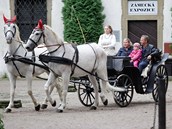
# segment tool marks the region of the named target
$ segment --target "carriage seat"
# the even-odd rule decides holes
[[[156,51],[151,54],[152,58],[151,59],[151,63],[155,63],[160,61],[162,58],[162,50],[158,49],[156,49]]]
[[[130,57],[122,56],[107,56],[107,69],[115,69],[117,71],[122,71],[124,67],[129,66],[130,66],[130,62],[131,58]]]
[[[143,70],[141,74],[142,77],[146,78],[148,75],[152,65],[160,61],[161,61],[162,57],[162,50],[157,49],[156,51],[151,54],[151,56],[152,56],[150,61],[147,67],[143,69]]]

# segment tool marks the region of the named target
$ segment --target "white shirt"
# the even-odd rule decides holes
[[[99,38],[98,45],[102,47],[105,51],[107,55],[115,55],[115,48],[116,42],[116,38],[114,34],[102,34]]]

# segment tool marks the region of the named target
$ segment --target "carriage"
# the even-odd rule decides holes
[[[143,76],[140,72],[138,68],[131,66],[130,61],[130,57],[116,56],[108,56],[107,65],[108,77],[109,83],[115,87],[123,87],[128,90],[124,92],[114,91],[113,95],[115,103],[121,107],[125,107],[129,105],[132,100],[134,92],[134,90],[139,94],[147,94],[152,93],[153,98],[156,103],[158,100],[158,86],[159,86],[158,82],[158,78],[161,77],[165,79],[165,88],[167,91],[168,83],[168,75],[167,70],[164,64],[168,57],[168,53],[165,53],[162,55],[161,51],[159,51],[153,55],[151,60],[145,72],[148,76]],[[94,90],[92,85],[86,77],[81,77],[79,80],[77,79],[71,81],[73,82],[75,87],[78,86],[78,96],[81,103],[85,106],[90,106],[93,104],[94,100]],[[98,78],[97,81],[99,81]],[[101,89],[98,90],[101,91]]]
[[[109,90],[113,92],[113,96],[115,101],[119,106],[124,107],[128,106],[132,100],[133,96],[134,90],[135,89],[137,93],[143,94],[148,93],[152,93],[154,100],[158,102],[158,93],[157,91],[158,87],[157,78],[162,76],[165,80],[165,87],[167,90],[168,82],[168,76],[167,71],[163,62],[168,59],[168,54],[162,55],[160,51],[151,56],[152,58],[147,76],[142,76],[138,69],[130,65],[130,57],[123,57],[109,56],[107,61],[107,56],[103,49],[95,43],[85,44],[76,46],[72,44],[68,43],[64,43],[53,31],[49,26],[43,25],[41,19],[38,23],[38,26],[34,29],[27,42],[26,46],[24,48],[20,39],[18,30],[17,26],[13,23],[16,19],[9,20],[4,17],[5,26],[4,33],[8,44],[10,45],[12,52],[5,56],[5,60],[7,64],[10,68],[13,67],[14,72],[9,70],[11,74],[10,78],[14,83],[11,83],[11,97],[10,102],[7,108],[6,107],[6,112],[10,112],[13,104],[14,92],[15,88],[15,81],[16,77],[23,74],[28,76],[28,93],[31,97],[35,106],[35,110],[40,110],[40,105],[33,96],[31,88],[31,78],[33,74],[33,71],[37,71],[33,66],[41,67],[26,56],[27,54],[25,48],[29,51],[33,51],[38,45],[43,44],[45,45],[47,53],[43,52],[39,55],[39,59],[43,64],[43,68],[48,68],[49,76],[47,81],[44,86],[46,94],[46,98],[43,104],[45,105],[44,107],[46,108],[48,100],[52,106],[56,106],[56,101],[52,99],[50,95],[53,88],[52,86],[56,86],[59,94],[60,101],[60,105],[57,110],[62,113],[65,108],[66,104],[66,98],[69,81],[73,82],[75,87],[78,85],[78,93],[79,99],[83,105],[87,106],[91,106],[92,111],[97,109],[98,103],[98,90],[100,93],[100,97],[104,105],[108,105],[108,101],[105,95],[105,90]],[[56,85],[56,80],[60,75],[62,78],[63,94],[61,88],[57,83]],[[26,66],[29,68],[21,67],[16,67],[20,64]],[[17,64],[13,63],[17,60]],[[28,75],[27,70],[30,70]],[[45,63],[49,63],[46,66]],[[43,73],[39,72],[38,74]],[[72,80],[69,78],[72,77]],[[85,76],[86,74],[88,78]]]
[[[107,56],[103,49],[95,43],[79,45],[75,46],[69,43],[64,43],[53,31],[49,26],[43,25],[41,20],[39,20],[37,27],[34,29],[27,42],[26,49],[29,51],[33,51],[35,47],[42,43],[47,47],[48,51],[48,55],[41,55],[41,59],[39,55],[39,58],[41,61],[49,63],[50,73],[47,81],[44,88],[48,88],[59,75],[62,77],[62,84],[64,92],[62,104],[58,107],[58,111],[63,112],[66,105],[66,98],[68,85],[71,77],[83,77],[72,81],[74,82],[74,86],[78,85],[78,91],[79,101],[86,106],[91,106],[91,110],[96,110],[98,105],[98,91],[100,92],[100,97],[104,105],[108,105],[108,101],[105,95],[105,90],[109,90],[113,92],[113,96],[115,101],[119,106],[124,107],[128,106],[132,100],[134,91],[134,88],[137,93],[144,94],[152,93],[154,100],[158,101],[159,98],[158,93],[158,77],[163,77],[165,80],[165,85],[166,91],[168,84],[168,76],[166,68],[163,63],[167,60],[169,54],[163,54],[158,50],[151,55],[151,59],[148,72],[145,75],[147,76],[142,76],[138,68],[130,66],[130,58],[126,57],[120,57],[112,56],[107,58]],[[52,99],[46,89],[47,98],[52,101]],[[90,81],[83,76],[87,75]],[[100,88],[98,89],[98,84]]]

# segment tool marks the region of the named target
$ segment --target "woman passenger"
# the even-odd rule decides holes
[[[116,55],[117,56],[129,56],[129,55],[132,51],[133,49],[131,41],[129,38],[124,38],[123,43],[123,47],[121,47]]]

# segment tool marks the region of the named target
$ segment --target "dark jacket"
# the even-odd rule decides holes
[[[140,60],[147,61],[148,61],[147,58],[147,57],[155,52],[156,52],[157,49],[151,44],[148,44],[144,49],[142,46],[142,59]]]
[[[131,47],[130,47],[127,49],[123,47],[121,48],[120,48],[116,56],[130,56],[128,55],[132,52],[133,48]]]

